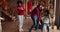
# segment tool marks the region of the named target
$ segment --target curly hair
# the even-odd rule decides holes
[[[17,4],[21,3],[22,4],[24,3],[21,1],[17,1]]]

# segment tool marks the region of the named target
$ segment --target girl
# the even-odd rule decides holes
[[[19,31],[23,31],[22,26],[23,26],[24,14],[24,10],[25,12],[24,7],[22,1],[18,1],[17,4],[18,2],[18,8],[17,6],[18,13],[19,25]]]

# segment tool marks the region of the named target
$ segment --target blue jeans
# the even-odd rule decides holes
[[[36,16],[31,16],[32,20],[33,20],[33,24],[29,31],[30,32],[32,32],[30,31],[34,28],[37,29],[38,25],[38,17]]]
[[[42,32],[44,32],[45,26],[48,31],[49,32],[49,24],[48,23],[44,23],[43,26]]]
[[[22,28],[24,19],[24,15],[18,15],[19,23],[19,28]]]

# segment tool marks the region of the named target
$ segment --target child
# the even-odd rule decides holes
[[[48,32],[49,32],[49,10],[47,8],[44,12],[44,15],[42,19],[43,19],[44,25],[43,23],[43,28],[42,32],[44,32],[44,29],[47,27]]]

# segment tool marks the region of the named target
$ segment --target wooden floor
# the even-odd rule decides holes
[[[33,23],[32,24],[32,20],[29,16],[27,19],[25,19],[23,27],[24,31],[24,32],[28,32],[31,27]],[[53,32],[60,32],[60,30],[57,29],[57,25],[56,27],[55,25],[53,30],[52,28],[48,31]],[[32,32],[37,32],[34,30],[32,30]],[[40,31],[39,30],[39,32],[40,32]],[[46,31],[45,30],[45,32],[46,32]]]
[[[10,21],[6,22],[8,21],[2,21],[2,32],[18,32],[18,21],[14,21],[16,22],[13,21],[9,22]]]
[[[17,20],[15,21],[2,21],[2,32],[19,32],[18,27],[18,21]],[[22,32],[28,32],[33,23],[32,22],[31,18],[26,18],[28,19],[24,19],[24,23],[23,27],[24,31]],[[60,30],[55,29],[51,29],[50,32],[59,32]],[[35,32],[34,29],[33,32]]]

